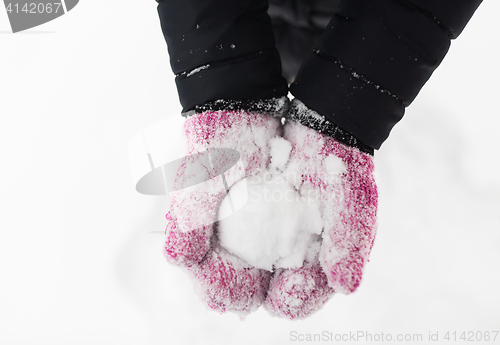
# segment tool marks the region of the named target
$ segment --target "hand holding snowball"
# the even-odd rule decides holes
[[[258,131],[246,129],[245,121],[235,120],[236,128],[228,129],[225,125],[221,131],[211,134],[211,138],[219,138],[209,142],[203,139],[195,151],[205,148],[222,147],[238,149],[247,165],[245,178],[227,177],[229,193],[223,189],[212,188],[210,193],[204,191],[209,200],[195,212],[188,206],[184,209],[193,217],[202,213],[220,221],[213,227],[209,225],[185,232],[179,231],[175,219],[168,215],[170,232],[166,244],[166,258],[186,267],[197,283],[197,289],[210,307],[221,312],[229,310],[242,315],[254,311],[261,303],[271,314],[291,319],[303,318],[318,310],[335,292],[350,293],[357,288],[361,280],[362,272],[374,239],[377,193],[373,177],[373,164],[370,156],[299,124],[291,122],[285,125],[283,138],[277,137],[279,126],[273,131]],[[180,197],[171,201],[189,204],[189,198]],[[198,137],[203,131],[201,126],[194,132]],[[206,124],[206,117],[201,123]]]

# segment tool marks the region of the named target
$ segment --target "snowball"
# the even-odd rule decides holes
[[[218,233],[220,245],[230,253],[244,260],[249,264],[255,267],[271,271],[275,268],[295,268],[302,267],[305,259],[310,260],[316,256],[319,248],[319,236],[323,227],[323,221],[318,206],[314,200],[301,197],[294,187],[290,185],[280,173],[272,174],[268,171],[259,175],[247,178],[235,184],[221,203],[219,211],[226,214],[234,209],[236,199],[240,205],[243,198],[247,198],[246,204],[230,216],[223,219],[219,222]]]

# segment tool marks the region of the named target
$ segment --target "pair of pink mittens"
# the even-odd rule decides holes
[[[229,149],[227,156],[237,151],[239,163],[224,171],[213,172],[214,166],[213,158],[206,166],[206,175],[214,178],[201,184],[190,184],[189,188],[179,190],[171,194],[171,210],[167,215],[165,254],[168,261],[185,268],[194,281],[198,293],[211,309],[220,312],[230,311],[244,316],[262,306],[272,315],[292,319],[305,318],[321,308],[334,293],[352,293],[361,283],[363,270],[373,244],[376,230],[377,192],[373,174],[374,168],[372,156],[294,121],[287,121],[283,127],[280,119],[290,111],[302,111],[301,116],[321,117],[295,100],[290,108],[285,98],[255,104],[250,110],[230,110],[209,110],[187,117],[183,128],[188,148],[186,163],[190,158],[208,151],[219,150],[218,160],[225,160],[223,149]],[[321,246],[314,258],[308,258],[300,268],[291,269],[277,268],[273,272],[252,267],[225,250],[217,242],[217,214],[220,203],[230,187],[243,178],[261,173],[267,169],[271,160],[268,141],[280,135],[291,143],[292,148],[283,172],[296,177],[289,181],[300,195],[315,195],[324,225],[321,235]],[[191,178],[189,168],[178,169],[177,180],[185,182]],[[235,157],[226,157],[228,162]]]

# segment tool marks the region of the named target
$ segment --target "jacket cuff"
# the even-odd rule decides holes
[[[222,99],[217,101],[209,102],[199,106],[195,106],[194,109],[187,112],[183,112],[182,116],[187,117],[206,112],[228,111],[239,112],[259,113],[268,115],[279,118],[285,117],[289,107],[289,101],[287,97],[281,97],[279,98],[264,99],[255,101],[243,100],[226,100]]]
[[[291,93],[309,107],[374,149],[379,149],[396,123],[404,116],[405,107],[410,105],[433,72],[440,64],[449,49],[450,39],[455,37],[463,28],[479,4],[481,0],[342,0],[339,14],[334,16],[310,56],[303,65],[290,89]],[[435,18],[434,14],[440,13],[441,17]],[[461,6],[454,7],[455,2]]]
[[[340,142],[347,145],[358,149],[363,152],[373,156],[375,152],[373,148],[364,144],[351,134],[345,131],[314,111],[308,108],[301,101],[294,99],[290,105],[290,108],[287,117],[287,119],[298,123],[317,131],[318,132],[331,137]]]
[[[221,99],[246,100],[255,101],[286,96],[288,92],[288,82],[282,77],[280,57],[276,48],[270,17],[267,13],[268,4],[266,0],[185,0],[181,1],[161,1],[157,7],[163,34],[168,47],[171,68],[176,77],[176,83],[183,112],[187,112],[198,106]]]

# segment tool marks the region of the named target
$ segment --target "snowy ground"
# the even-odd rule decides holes
[[[446,332],[474,332],[473,340],[489,331],[500,331],[500,186],[498,152],[500,77],[500,43],[495,31],[500,1],[485,1],[443,63],[376,156],[380,196],[379,232],[363,283],[355,295],[334,297],[321,312],[304,321],[293,322],[271,318],[262,309],[241,322],[235,315],[220,315],[207,311],[197,298],[188,279],[182,271],[165,263],[162,252],[166,205],[162,197],[142,196],[133,190],[127,151],[130,138],[141,129],[180,112],[154,2],[142,3],[125,0],[117,3],[87,0],[63,17],[25,33],[11,34],[6,14],[0,10],[0,112],[2,120],[0,140],[0,344],[289,344],[313,334],[340,336],[364,331],[373,337],[422,334],[424,343],[438,331],[441,342]]]

